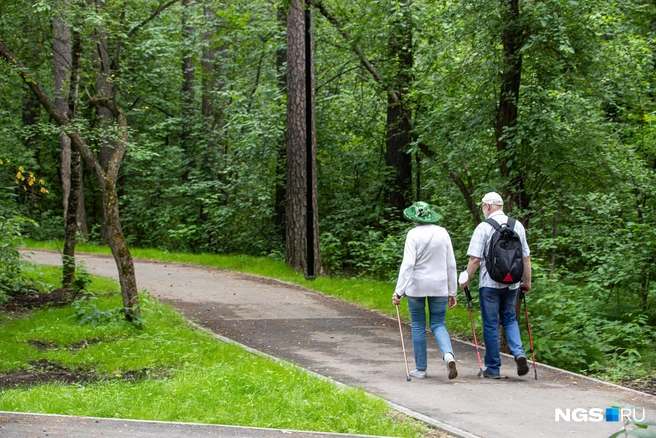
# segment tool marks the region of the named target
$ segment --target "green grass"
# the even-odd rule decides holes
[[[414,422],[395,419],[392,412],[385,402],[358,389],[341,387],[329,381],[315,377],[292,365],[251,354],[237,346],[219,341],[208,333],[191,328],[178,312],[143,293],[140,297],[143,315],[148,320],[141,331],[125,321],[96,325],[82,325],[75,319],[73,307],[41,309],[22,316],[6,315],[0,323],[0,372],[30,369],[30,362],[43,358],[81,373],[94,372],[106,379],[92,384],[46,384],[32,387],[0,391],[0,410],[152,420],[208,423],[346,433],[412,437],[423,434],[424,426]],[[121,307],[121,300],[116,282],[93,277],[90,289],[98,295],[97,307],[102,310]],[[56,288],[60,270],[50,266],[31,270],[28,275]],[[143,370],[148,377],[134,382],[119,379],[127,371]],[[48,349],[36,349],[35,342],[49,345]]]
[[[256,257],[240,255],[229,255],[176,253],[153,249],[130,248],[133,257],[142,259],[184,263],[207,266],[257,275],[280,280],[295,284],[345,300],[371,310],[375,310],[396,318],[396,312],[390,300],[396,285],[380,281],[361,279],[335,278],[320,276],[314,280],[306,280],[303,274],[293,270],[283,262],[264,257]],[[462,339],[471,339],[471,328],[464,295],[459,292],[458,299],[460,303],[456,308],[447,312],[447,327],[452,334]],[[26,241],[26,247],[34,249],[62,250],[63,241]],[[76,245],[76,251],[100,254],[111,254],[109,247],[86,244]],[[402,304],[399,308],[403,319],[409,321],[407,306]],[[479,316],[476,326],[480,331],[481,324]],[[481,333],[477,330],[477,336],[482,337]]]

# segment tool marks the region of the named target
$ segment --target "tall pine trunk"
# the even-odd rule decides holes
[[[287,14],[287,169],[286,238],[286,262],[290,267],[308,272],[308,246],[306,222],[308,208],[307,197],[307,134],[311,135],[312,140],[310,161],[312,168],[312,212],[314,251],[314,272],[321,272],[318,232],[318,212],[316,192],[316,143],[313,124],[308,133],[306,127],[306,116],[314,112],[314,68],[310,67],[311,79],[310,90],[312,94],[307,100],[306,87],[305,24],[305,12],[300,0],[293,0]],[[311,53],[313,52],[313,41],[310,41]],[[315,64],[312,55],[309,65]],[[308,99],[310,103],[310,108],[306,108]]]
[[[274,223],[281,239],[285,239],[286,230],[285,226],[286,222],[285,210],[286,196],[287,136],[287,131],[285,128],[280,137],[277,150],[277,160],[275,178],[274,212]],[[287,52],[286,48],[278,48],[276,52],[276,69],[278,80],[277,82],[281,97],[287,94],[287,77],[285,69],[285,65],[287,61]],[[283,4],[278,7],[277,16],[278,24],[282,30],[285,28],[287,18]]]

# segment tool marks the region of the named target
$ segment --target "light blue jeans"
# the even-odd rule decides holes
[[[428,301],[430,328],[436,340],[443,357],[448,353],[453,354],[453,350],[448,332],[445,323],[448,297],[412,297],[408,296],[408,305],[411,318],[412,337],[414,350],[416,369],[423,371],[427,369],[426,317],[425,309],[427,300]]]
[[[479,298],[483,328],[483,336],[485,344],[485,363],[488,373],[495,375],[500,375],[501,360],[499,348],[499,324],[503,328],[508,345],[515,359],[519,356],[525,354],[522,343],[515,311],[515,306],[518,289],[503,288],[499,289],[485,287],[479,289]]]

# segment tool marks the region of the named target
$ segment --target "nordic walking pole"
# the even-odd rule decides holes
[[[526,303],[526,294],[522,291],[520,291],[524,305],[527,328],[529,339],[531,351],[534,370],[535,376],[535,380],[538,380],[536,363],[532,338],[531,330],[530,325],[529,316]]]
[[[477,340],[471,307],[471,302],[472,298],[468,287],[465,287],[464,290],[466,296],[467,302],[467,306],[469,314],[471,326],[475,344],[476,351],[479,367],[479,371],[478,376],[483,378],[483,372],[481,359],[478,345]],[[468,279],[468,275],[464,270],[460,275],[459,282],[464,284]]]
[[[398,304],[395,304],[397,316],[400,332],[402,345],[405,364],[407,381],[411,381],[411,377],[410,379],[408,364],[406,352],[404,340],[402,328],[399,311],[398,306]]]

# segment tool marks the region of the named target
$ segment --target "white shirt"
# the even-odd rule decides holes
[[[477,227],[474,232],[471,239],[467,254],[471,257],[475,257],[481,259],[480,267],[479,288],[483,287],[487,287],[499,289],[503,288],[518,289],[520,283],[510,284],[499,283],[491,279],[485,265],[485,255],[487,251],[489,243],[494,232],[494,227],[486,222],[481,222]],[[522,247],[523,258],[530,256],[530,251],[526,239],[525,227],[519,221],[515,221],[514,231],[519,235]],[[507,223],[508,218],[501,209],[490,214],[487,219],[492,218],[500,224]]]
[[[403,257],[396,287],[395,294],[400,296],[405,295],[413,297],[457,295],[457,275],[456,262],[450,237],[447,231],[443,228],[433,224],[418,225],[409,231],[406,238]]]

